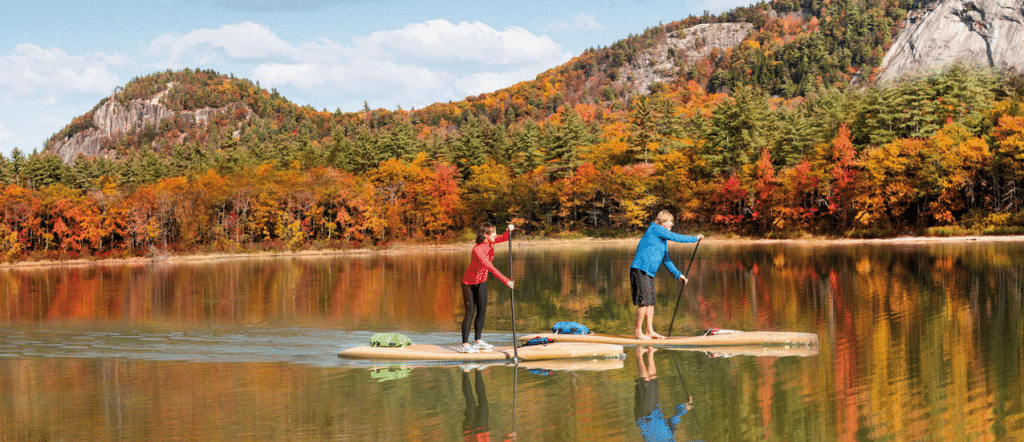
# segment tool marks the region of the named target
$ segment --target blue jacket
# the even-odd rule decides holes
[[[643,271],[653,278],[662,264],[671,272],[674,278],[678,279],[681,273],[675,266],[669,257],[667,244],[668,240],[683,243],[693,243],[697,241],[697,237],[673,233],[664,227],[653,222],[639,242],[631,268],[635,268]]]

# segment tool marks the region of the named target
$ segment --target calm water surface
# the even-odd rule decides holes
[[[751,441],[910,440],[1024,440],[1021,294],[1024,289],[1024,241],[967,241],[951,243],[761,244],[706,241],[700,245],[679,310],[674,335],[712,328],[816,332],[822,342],[817,352],[734,352],[661,349],[649,355],[629,346],[621,359],[511,365],[382,365],[337,359],[338,350],[366,343],[375,331],[401,331],[420,343],[456,343],[462,310],[458,279],[468,263],[469,247],[417,252],[0,270],[0,440],[466,440],[578,441],[705,440]],[[630,334],[635,312],[629,297],[628,271],[634,243],[583,242],[575,244],[517,245],[513,253],[517,331],[546,331],[557,320],[576,320],[605,333]],[[486,341],[511,344],[510,293],[491,279]],[[663,271],[658,280],[657,326],[666,334],[679,287]],[[681,269],[689,261],[692,245],[674,245],[671,251]],[[496,264],[507,272],[509,253],[500,246]]]

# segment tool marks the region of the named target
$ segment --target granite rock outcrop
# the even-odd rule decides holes
[[[1020,72],[1024,71],[1024,0],[938,0],[909,13],[902,30],[882,61],[877,79],[881,83],[929,72],[957,63]]]
[[[739,45],[754,26],[750,23],[717,23],[715,24],[701,24],[674,32],[667,36],[665,42],[637,55],[636,60],[620,69],[618,83],[630,83],[633,90],[646,91],[650,85],[656,82],[671,82],[679,77],[679,71],[683,66],[677,65],[676,60],[680,60],[686,66],[690,66],[701,61],[715,49],[724,50]],[[679,55],[670,57],[670,51]]]
[[[146,100],[132,100],[128,102],[120,102],[114,93],[92,112],[90,126],[69,136],[51,138],[47,144],[46,151],[56,154],[66,163],[72,163],[80,154],[91,158],[96,156],[112,158],[118,154],[108,147],[118,136],[151,125],[158,128],[163,120],[183,118],[189,124],[208,125],[212,118],[221,113],[228,112],[234,105],[230,105],[220,108],[204,108],[177,112],[160,103],[161,98],[175,85],[169,82],[167,89]],[[252,115],[247,107],[246,113]]]

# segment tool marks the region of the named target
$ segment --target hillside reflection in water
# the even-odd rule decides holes
[[[993,241],[904,244],[863,243],[835,244],[736,243],[707,240],[699,247],[673,334],[689,334],[709,327],[814,332],[822,341],[817,353],[783,357],[662,349],[651,355],[627,347],[624,359],[529,366],[379,366],[337,359],[338,350],[366,343],[374,331],[402,331],[421,343],[454,343],[462,310],[458,280],[468,261],[468,247],[415,252],[11,269],[0,269],[0,440],[166,439],[237,440],[458,440],[470,433],[523,440],[644,440],[643,418],[656,410],[675,440],[1024,440],[1021,294],[1024,242]],[[577,320],[603,333],[630,334],[635,312],[629,296],[628,268],[634,245],[626,241],[515,246],[513,266],[518,331],[543,331],[559,320]],[[511,316],[509,291],[492,282],[485,340],[510,344]],[[657,325],[665,334],[679,288],[663,271],[658,280]],[[686,265],[692,245],[672,245],[677,266]],[[500,247],[495,262],[505,272],[508,253]],[[657,382],[643,377],[653,367]]]

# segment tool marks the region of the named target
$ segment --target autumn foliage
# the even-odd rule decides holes
[[[108,157],[81,157],[68,165],[47,152],[0,157],[0,258],[11,260],[38,257],[123,256],[166,251],[230,251],[366,246],[396,242],[452,240],[481,221],[518,223],[524,233],[538,235],[580,232],[596,235],[631,235],[642,229],[658,209],[673,210],[684,230],[778,237],[805,235],[882,236],[899,234],[1016,233],[1024,230],[1021,185],[1024,174],[1024,84],[1017,75],[955,66],[945,71],[884,86],[849,88],[850,72],[870,67],[889,27],[862,34],[839,69],[785,60],[789,51],[812,51],[807,45],[856,37],[856,32],[840,35],[832,20],[850,20],[850,26],[894,22],[904,4],[774,2],[774,12],[762,5],[734,10],[731,16],[693,18],[652,29],[607,48],[593,49],[531,81],[462,101],[409,110],[364,109],[353,113],[319,111],[297,105],[246,80],[202,70],[170,71],[132,80],[111,99],[144,99],[166,90],[160,102],[173,110],[217,109],[209,123],[180,117],[141,127],[110,140]],[[739,49],[709,55],[703,68],[677,63],[676,80],[635,91],[624,76],[640,53],[664,41],[671,32],[695,23],[744,19],[757,25]],[[92,128],[92,112],[76,119],[52,140]],[[822,71],[818,78],[802,77],[801,68]]]

